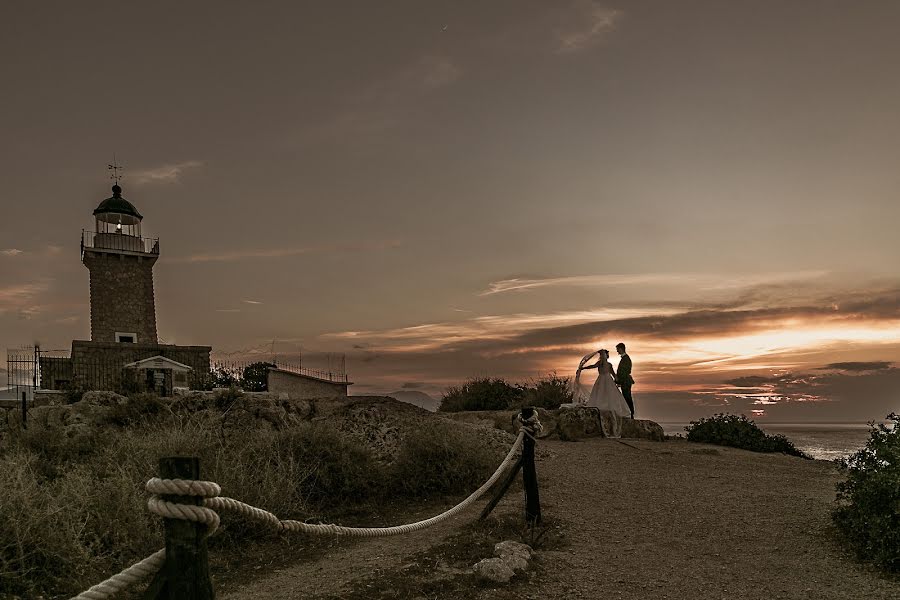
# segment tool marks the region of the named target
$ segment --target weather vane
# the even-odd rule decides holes
[[[110,178],[114,180],[117,186],[123,176],[120,172],[124,169],[117,163],[115,155],[112,164],[108,164],[108,169],[111,173]]]

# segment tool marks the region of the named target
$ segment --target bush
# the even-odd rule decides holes
[[[521,408],[525,406],[530,406],[549,410],[558,409],[561,404],[573,402],[574,394],[569,379],[560,377],[553,372],[530,386],[523,386],[523,398],[519,406],[514,408]]]
[[[443,395],[439,410],[445,412],[501,410],[520,405],[524,396],[523,388],[512,385],[502,378],[474,378],[461,385],[448,388],[447,392]]]
[[[791,441],[782,435],[768,435],[751,420],[744,415],[718,414],[711,417],[693,421],[685,429],[687,433],[687,440],[691,442],[706,443],[733,447],[757,452],[772,453],[782,453],[809,459],[805,454],[795,447]]]
[[[239,383],[244,390],[250,392],[262,392],[267,391],[267,387],[268,369],[277,366],[273,363],[267,362],[256,362],[247,366],[243,369],[241,379]]]
[[[893,422],[892,429],[884,425],[872,425],[866,446],[841,463],[847,479],[837,484],[837,501],[840,505],[831,514],[843,540],[861,559],[866,560],[887,571],[900,572],[900,415],[892,413],[887,418]]]
[[[402,440],[400,451],[391,468],[391,476],[397,489],[406,496],[423,497],[468,491],[473,491],[493,473],[502,461],[503,455],[490,449],[479,439],[477,434],[460,428],[452,423],[430,423],[411,432]]]

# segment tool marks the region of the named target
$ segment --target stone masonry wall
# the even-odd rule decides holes
[[[120,389],[123,365],[143,359],[158,356],[166,357],[191,367],[192,371],[187,374],[189,385],[193,386],[200,383],[201,378],[206,378],[210,369],[210,346],[186,346],[155,344],[147,344],[107,343],[75,340],[72,344],[72,368],[75,386],[84,389],[98,389],[96,383],[100,384],[99,389]]]
[[[91,339],[97,342],[115,342],[115,332],[128,332],[137,334],[137,343],[157,343],[157,333],[152,269],[157,257],[152,255],[142,256],[120,253],[97,252],[86,250],[83,261],[90,273]]]
[[[292,399],[304,399],[338,397],[347,397],[347,384],[328,382],[304,375],[278,369],[269,369],[268,374],[267,385],[269,393],[276,394],[285,394]]]

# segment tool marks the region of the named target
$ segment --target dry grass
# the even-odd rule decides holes
[[[203,478],[219,482],[226,494],[290,519],[334,518],[349,510],[364,514],[368,504],[385,498],[403,474],[420,472],[430,483],[429,492],[440,494],[480,483],[487,462],[479,444],[469,436],[432,430],[429,441],[412,434],[396,467],[376,460],[368,448],[324,424],[306,424],[283,431],[233,430],[224,434],[214,422],[185,420],[145,424],[136,427],[85,432],[68,438],[54,431],[34,430],[0,443],[0,595],[64,597],[80,591],[163,546],[160,521],[146,512],[144,482],[158,472],[158,459],[164,456],[191,455],[200,457]],[[257,529],[226,520],[220,534],[209,541],[214,552],[236,552],[234,540],[269,535]],[[434,473],[433,452],[418,452],[435,446],[449,450],[463,475],[449,478],[446,473]],[[420,495],[421,490],[404,490],[406,498]]]

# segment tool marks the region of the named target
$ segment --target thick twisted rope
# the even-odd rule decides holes
[[[217,496],[222,492],[220,486],[214,482],[187,480],[176,480],[153,478],[147,482],[146,489],[153,494],[148,501],[148,508],[152,513],[168,518],[187,520],[203,523],[207,526],[207,535],[213,534],[219,525],[219,517],[216,512],[202,506],[179,504],[164,500],[158,495],[196,496],[206,498]],[[166,550],[163,548],[106,580],[75,596],[71,600],[106,600],[127,588],[155,574],[165,563]]]
[[[526,433],[521,430],[508,454],[492,476],[480,487],[460,503],[444,512],[428,519],[408,524],[389,527],[348,527],[331,524],[311,524],[293,520],[282,520],[269,512],[227,497],[212,497],[204,500],[204,505],[213,509],[234,512],[246,517],[260,521],[276,529],[320,535],[339,535],[359,537],[384,537],[403,534],[424,529],[450,518],[467,508],[493,486],[514,460]]]
[[[165,564],[165,549],[161,549],[139,562],[72,598],[72,600],[105,600],[133,585],[155,574]]]
[[[236,513],[283,531],[293,531],[321,535],[341,535],[361,537],[382,537],[407,533],[427,528],[456,515],[474,502],[493,486],[515,458],[522,445],[526,430],[523,426],[510,451],[494,473],[483,485],[461,502],[447,511],[425,520],[397,526],[376,528],[346,527],[333,524],[310,524],[293,520],[282,520],[270,512],[227,497],[220,497],[221,489],[215,482],[203,481],[151,478],[145,488],[153,494],[148,501],[148,510],[165,518],[187,520],[206,524],[208,536],[217,530],[220,520],[217,510]],[[166,553],[164,548],[76,596],[70,600],[107,600],[123,590],[156,573],[164,565]],[[203,506],[173,503],[162,499],[161,495],[197,496],[203,498]]]

